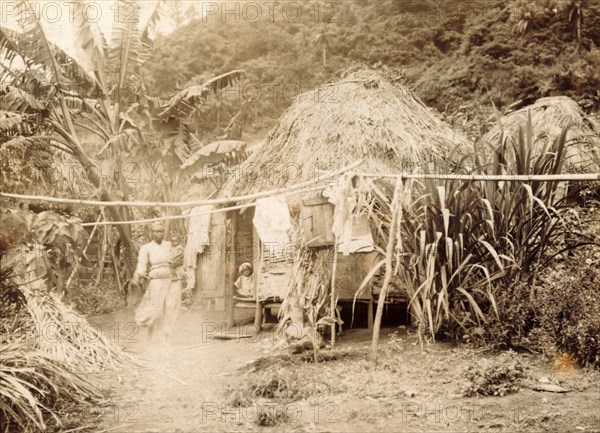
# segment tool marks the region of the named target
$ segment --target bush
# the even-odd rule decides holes
[[[28,432],[68,430],[73,422],[79,422],[94,404],[101,404],[104,400],[96,384],[92,383],[89,376],[77,372],[100,372],[109,367],[121,368],[139,365],[135,360],[122,352],[84,319],[67,307],[55,293],[48,293],[48,287],[40,280],[24,282],[9,269],[1,269],[0,274],[0,327],[3,331],[0,340],[0,432],[15,431]],[[53,325],[52,330],[48,335],[49,325]]]
[[[276,426],[280,424],[287,423],[289,420],[289,416],[287,412],[282,410],[276,406],[259,406],[257,409],[257,415],[256,424],[263,427]]]
[[[117,310],[125,306],[125,301],[121,294],[116,289],[117,283],[111,279],[103,281],[97,288],[94,283],[84,284],[74,284],[66,294],[65,298],[68,303],[73,306],[75,310],[81,314],[87,315],[96,314],[107,314]]]
[[[532,301],[529,287],[524,281],[496,291],[496,299],[498,311],[498,317],[492,317],[485,328],[485,340],[492,342],[497,348],[507,349],[522,344],[536,324],[535,312],[532,307]]]
[[[515,357],[513,353],[504,353],[493,359],[483,359],[479,361],[474,365],[468,366],[463,373],[463,377],[467,379],[468,383],[463,391],[465,396],[483,395],[492,396],[502,396],[519,391],[519,381],[525,376],[524,371],[524,367],[519,360]]]
[[[600,271],[597,267],[587,266],[574,268],[565,276],[557,278],[555,273],[549,273],[545,278],[545,283],[538,294],[538,318],[539,328],[537,333],[550,344],[545,349],[550,352],[565,352],[569,354],[582,366],[600,367],[600,308],[598,288],[600,287]]]

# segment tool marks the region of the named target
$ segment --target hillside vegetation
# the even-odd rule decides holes
[[[192,22],[172,34],[157,41],[157,50],[149,72],[156,92],[167,95],[178,87],[201,82],[204,78],[235,69],[247,70],[247,81],[236,90],[214,100],[214,104],[208,107],[203,122],[208,129],[224,127],[243,99],[250,97],[256,109],[250,132],[264,129],[288,107],[294,95],[328,81],[350,68],[364,65],[381,70],[391,79],[408,85],[428,104],[460,124],[488,119],[492,107],[502,110],[520,99],[525,104],[543,96],[566,95],[574,98],[589,112],[598,110],[600,102],[600,5],[596,2],[583,2],[579,41],[576,15],[568,6],[573,2],[539,2],[495,0],[453,1],[356,0],[339,2],[303,4],[302,13],[286,16],[275,8],[272,23],[265,8],[261,20],[254,22],[242,1],[239,14],[220,15],[219,11]],[[546,3],[550,6],[545,10],[539,6]]]

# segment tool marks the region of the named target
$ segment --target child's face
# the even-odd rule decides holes
[[[246,268],[242,271],[242,275],[247,277],[251,275],[252,273],[252,271],[250,269]]]
[[[179,237],[177,235],[173,235],[171,238],[171,242],[172,246],[178,246],[180,242]]]

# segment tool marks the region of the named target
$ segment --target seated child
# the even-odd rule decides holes
[[[184,249],[180,242],[179,235],[174,233],[171,237],[171,247],[169,259],[169,264],[171,269],[172,277],[172,281],[180,280],[180,269],[183,264],[184,253]]]
[[[254,299],[254,294],[252,276],[253,271],[252,267],[249,263],[245,262],[240,267],[238,271],[240,275],[233,285],[236,287],[236,292],[234,298],[245,300],[250,300]]]

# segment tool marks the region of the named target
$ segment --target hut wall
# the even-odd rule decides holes
[[[356,292],[362,282],[368,273],[374,266],[377,260],[378,253],[376,251],[367,253],[353,253],[349,255],[337,254],[337,263],[335,283],[335,288],[336,292],[339,296],[340,301],[345,300],[353,300]],[[356,298],[366,300],[371,299],[371,291],[369,286]]]
[[[196,285],[197,289],[196,296],[199,299],[219,299],[215,303],[217,310],[224,310],[224,302],[229,271],[227,261],[228,256],[227,241],[227,218],[224,212],[216,213],[211,216],[210,231],[210,237],[211,241],[208,247],[199,255],[196,276]]]
[[[302,225],[304,237],[304,243],[309,247],[315,247],[330,246],[335,243],[335,236],[332,231],[333,221],[334,207],[324,196],[307,200],[304,200],[300,215],[300,221]]]

